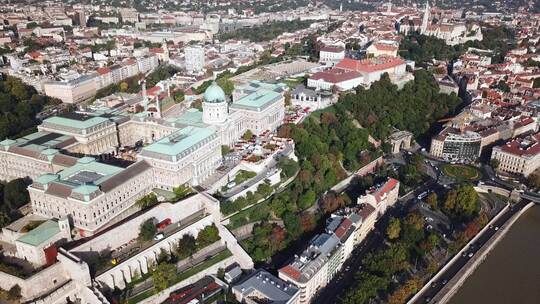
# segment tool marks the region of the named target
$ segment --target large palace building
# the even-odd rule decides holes
[[[0,141],[0,181],[28,177],[33,181],[29,189],[33,213],[50,218],[69,217],[81,235],[90,235],[136,212],[135,202],[154,188],[171,189],[183,184],[198,185],[214,173],[221,163],[221,145],[233,145],[248,129],[257,134],[274,130],[282,123],[284,116],[284,98],[285,86],[255,82],[238,87],[233,94],[233,101],[229,103],[223,90],[215,82],[204,92],[203,111],[188,109],[181,116],[165,119],[156,117],[147,111],[135,114],[120,111],[76,112],[59,115],[45,119],[36,132],[15,140]],[[98,161],[102,154],[114,154],[120,147],[133,145],[137,142],[143,142],[144,146],[137,155],[135,162],[127,165],[112,165]]]

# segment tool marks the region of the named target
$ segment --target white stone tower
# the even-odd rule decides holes
[[[430,18],[430,12],[429,1],[426,1],[426,4],[424,13],[421,27],[420,32],[422,34],[424,34],[426,31],[427,30]]]

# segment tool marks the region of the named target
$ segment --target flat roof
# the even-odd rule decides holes
[[[255,109],[259,110],[264,108],[278,100],[283,96],[279,93],[271,90],[262,89],[241,98],[237,101],[233,102],[232,107],[241,108],[251,109]]]
[[[203,128],[190,126],[181,129],[162,139],[155,143],[143,148],[142,155],[146,152],[151,152],[171,156],[176,156],[186,151],[215,134],[215,130],[211,128]]]
[[[70,115],[63,115],[53,116],[48,118],[44,120],[44,123],[48,123],[71,128],[82,129],[87,129],[102,123],[109,121],[109,119],[99,116],[95,116],[73,113],[68,114]]]
[[[60,180],[66,181],[75,185],[83,185],[90,183],[97,185],[109,177],[119,173],[123,170],[123,168],[102,163],[97,162],[93,157],[84,157],[79,159],[75,165],[65,169],[58,173]]]
[[[37,246],[50,239],[55,235],[59,233],[60,229],[57,222],[52,220],[48,220],[17,239],[17,241],[28,244],[32,246]]]
[[[167,121],[174,123],[198,127],[205,127],[206,125],[204,124],[202,119],[203,113],[197,109],[190,108],[185,112],[178,118],[173,118]]]
[[[296,297],[299,290],[296,286],[292,285],[262,269],[259,269],[252,274],[244,281],[234,286],[233,289],[239,290],[243,295],[245,297],[254,296],[259,297],[264,296],[270,303],[283,304],[287,303],[294,297]]]

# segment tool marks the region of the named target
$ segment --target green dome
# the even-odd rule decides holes
[[[204,101],[210,103],[216,103],[225,102],[226,98],[225,94],[222,88],[214,81],[206,90],[204,94]]]

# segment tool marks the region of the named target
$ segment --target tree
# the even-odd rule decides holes
[[[280,249],[283,248],[283,242],[285,241],[286,235],[286,230],[280,226],[276,224],[273,224],[271,232],[269,236],[269,247],[271,251],[271,252],[275,252]]]
[[[401,230],[401,223],[399,219],[392,217],[389,222],[386,232],[387,235],[390,240],[394,240],[398,238],[400,234]]]
[[[0,228],[2,228],[8,225],[11,221],[11,220],[10,216],[5,213],[0,211]]]
[[[526,182],[529,187],[537,189],[538,188],[540,188],[540,175],[538,172],[534,172],[528,176]]]
[[[219,267],[216,275],[220,280],[224,280],[225,273],[225,269],[220,267],[220,269]]]
[[[480,205],[478,199],[478,195],[471,184],[464,184],[455,189],[453,189],[448,192],[443,208],[443,211],[448,215],[458,220],[464,220],[469,219],[476,215],[480,208]]]
[[[174,199],[175,201],[179,201],[189,196],[194,193],[194,191],[188,184],[184,184],[173,188],[173,191],[175,195]]]
[[[208,226],[207,226],[200,231],[199,232],[196,239],[197,246],[199,249],[207,246],[214,243],[220,239],[218,228],[213,224]]]
[[[178,242],[176,252],[179,258],[183,258],[190,257],[197,251],[196,240],[191,234],[185,234]]]
[[[426,202],[432,209],[436,210],[438,206],[438,197],[436,193],[434,192],[432,192],[427,196],[426,201]]]
[[[161,291],[169,287],[174,281],[177,275],[176,270],[176,266],[168,263],[163,262],[158,264],[154,271],[152,273],[152,279],[154,286],[157,291]]]
[[[27,188],[27,182],[23,179],[20,178],[9,181],[4,187],[4,195],[3,200],[6,207],[10,208],[11,212],[29,202],[29,194]]]
[[[252,131],[248,129],[243,135],[242,138],[247,141],[252,139],[254,135],[253,135]]]
[[[182,90],[178,90],[174,93],[173,98],[175,102],[176,103],[180,103],[184,101],[185,99],[185,94]]]
[[[500,161],[498,159],[492,158],[490,161],[490,166],[494,169],[496,170],[496,168],[497,170],[500,164]]]
[[[140,208],[141,209],[146,209],[156,205],[157,203],[158,205],[158,200],[156,194],[152,192],[144,196],[136,201],[136,206]]]
[[[21,298],[21,287],[17,284],[16,284],[8,290],[8,299],[13,301]]]
[[[540,88],[540,78],[535,78],[533,82],[533,88]]]
[[[344,205],[345,203],[343,198],[332,191],[330,191],[323,197],[322,202],[322,209],[327,213],[331,213],[333,212]]]
[[[147,241],[152,240],[157,231],[157,229],[154,223],[155,218],[151,218],[142,223],[140,227],[139,238],[143,241]]]
[[[217,80],[217,84],[223,89],[224,93],[228,96],[230,96],[234,90],[234,83],[227,77],[222,77]]]
[[[120,91],[122,92],[126,92],[129,87],[128,83],[126,82],[121,82],[120,85]]]
[[[300,219],[302,230],[304,232],[308,232],[313,230],[316,226],[316,219],[314,214],[310,212],[305,212],[301,214]]]
[[[312,190],[308,190],[307,192],[300,196],[298,203],[298,207],[303,210],[308,208],[312,206],[316,199],[316,193]]]

